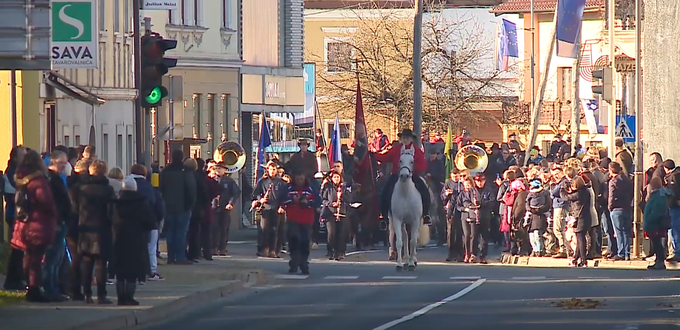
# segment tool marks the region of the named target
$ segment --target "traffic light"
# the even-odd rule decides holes
[[[162,84],[162,77],[167,74],[169,69],[176,66],[178,60],[169,58],[164,58],[165,52],[176,48],[177,44],[176,40],[165,39],[156,33],[151,35],[146,35],[141,38],[142,49],[141,64],[141,86],[140,90],[141,94],[143,107],[155,107],[161,105],[162,99],[168,95],[168,90]]]
[[[608,67],[604,67],[597,70],[592,70],[592,90],[593,94],[597,94],[601,95],[603,100],[611,104],[613,99],[612,94],[612,86],[613,80],[612,69]]]

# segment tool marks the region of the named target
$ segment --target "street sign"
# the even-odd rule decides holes
[[[0,48],[0,70],[50,70],[51,66],[50,57],[50,0],[34,0],[29,7],[26,0],[2,0],[0,4]]]
[[[622,119],[620,115],[616,116],[617,125],[615,133],[617,137],[621,137],[626,142],[635,142],[635,116],[626,116]]]
[[[95,0],[76,0],[64,1],[52,0],[52,7],[51,21],[52,31],[51,48],[52,68],[98,68],[98,34],[96,22],[96,13]]]
[[[615,64],[616,68],[616,71],[619,72],[624,73],[635,72],[635,59],[624,55],[620,55],[622,56],[616,56]]]
[[[144,0],[142,4],[142,9],[145,10],[176,10],[178,6],[178,1],[174,0],[156,1]]]

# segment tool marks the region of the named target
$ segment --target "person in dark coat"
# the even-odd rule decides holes
[[[216,252],[220,256],[226,256],[228,252],[227,248],[229,237],[229,231],[231,224],[231,212],[234,207],[241,196],[241,191],[236,182],[230,176],[224,163],[220,162],[215,165],[216,172],[219,177],[219,193],[217,196],[217,206],[214,213],[213,225],[211,230],[212,236],[212,240],[213,256]]]
[[[200,226],[206,215],[204,205],[210,201],[208,198],[208,190],[206,182],[204,178],[203,166],[199,166],[198,160],[204,163],[202,159],[196,159],[190,158],[185,160],[184,165],[191,170],[193,170],[196,182],[196,202],[194,205],[192,212],[187,236],[188,244],[187,259],[195,263],[199,260],[201,253]]]
[[[26,153],[26,149],[21,146],[17,146],[11,149],[9,160],[2,181],[2,192],[4,196],[5,204],[5,221],[10,229],[14,226],[15,214],[15,192],[16,184],[14,178],[17,169]],[[9,260],[7,264],[7,273],[5,278],[4,287],[5,290],[25,290],[26,284],[23,280],[24,276],[23,271],[23,250],[11,248]],[[12,234],[10,230],[10,239]]]
[[[571,181],[564,183],[561,189],[560,195],[562,199],[569,202],[569,215],[567,221],[567,225],[573,228],[576,235],[577,243],[577,247],[570,265],[572,267],[587,267],[586,235],[591,227],[592,222],[591,215],[591,193],[589,192],[584,179],[577,174],[576,170],[569,167],[566,171],[567,178]]]
[[[88,168],[90,176],[79,188],[73,202],[75,207],[78,211],[78,252],[81,258],[81,275],[83,291],[86,303],[94,303],[91,286],[94,268],[96,274],[97,292],[97,303],[102,304],[112,304],[111,300],[107,299],[106,283],[107,277],[106,263],[111,259],[112,239],[112,219],[110,211],[111,202],[116,198],[115,193],[106,176],[107,170],[106,163],[100,160],[94,160]]]
[[[137,280],[146,276],[148,269],[148,240],[150,231],[157,227],[156,221],[147,196],[138,191],[137,183],[133,177],[126,177],[122,183],[122,189],[118,198],[112,202],[113,234],[113,272],[116,277],[116,289],[118,300],[118,305],[140,305],[134,298]]]
[[[81,289],[81,273],[80,269],[81,263],[81,256],[78,250],[78,236],[79,210],[74,202],[79,194],[80,188],[82,184],[88,181],[90,177],[88,168],[84,162],[79,162],[74,168],[74,173],[67,178],[67,184],[69,197],[71,201],[71,215],[66,224],[67,228],[66,239],[68,249],[71,256],[70,275],[70,292],[71,300],[76,301],[84,301],[84,296]]]
[[[133,164],[131,167],[131,177],[136,181],[137,187],[137,192],[145,196],[151,210],[154,226],[149,232],[148,249],[148,279],[152,281],[157,280],[163,280],[163,277],[157,271],[157,265],[156,244],[159,234],[160,223],[163,219],[165,214],[165,205],[159,192],[155,189],[147,178],[148,171],[146,166],[139,164]],[[146,273],[142,279],[146,281]]]
[[[25,299],[30,302],[46,302],[50,301],[41,293],[40,287],[42,283],[42,262],[48,247],[53,244],[55,238],[57,226],[57,213],[52,192],[50,188],[47,176],[47,169],[39,154],[34,151],[29,151],[23,159],[17,170],[15,177],[16,189],[16,211],[15,234],[19,231],[21,235],[12,236],[11,244],[16,248],[21,246],[24,253],[23,265],[25,273],[28,277],[28,290]],[[17,227],[22,227],[20,232]]]
[[[213,208],[213,202],[220,192],[220,186],[218,182],[219,179],[214,172],[214,163],[209,171],[210,172],[202,171],[202,180],[205,182],[207,190],[207,201],[202,204],[201,206],[205,215],[200,227],[200,235],[202,254],[203,258],[208,261],[213,261],[212,240],[212,225],[214,209]]]
[[[526,200],[526,207],[528,218],[530,239],[532,247],[532,256],[541,257],[545,255],[545,249],[543,237],[547,227],[547,216],[551,206],[551,200],[548,191],[544,189],[540,179],[535,179],[530,182],[530,188]]]

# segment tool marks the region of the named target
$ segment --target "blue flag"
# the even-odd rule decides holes
[[[583,15],[585,4],[585,0],[558,0],[557,12],[556,49],[556,55],[562,57],[573,58],[577,58],[579,49],[576,46],[579,41]]]
[[[256,178],[258,180],[263,176],[264,172],[266,148],[272,145],[270,132],[267,123],[264,111],[261,116],[261,120],[260,137],[257,151]]]
[[[496,68],[501,71],[506,71],[508,68],[508,61],[509,57],[519,58],[519,54],[517,38],[517,31],[516,24],[503,18],[500,26],[497,57],[497,64]]]
[[[329,147],[329,160],[332,166],[337,161],[342,162],[341,145],[341,140],[340,129],[339,118],[337,114],[336,115],[333,131],[332,133],[330,146]]]

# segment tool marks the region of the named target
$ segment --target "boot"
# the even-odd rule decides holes
[[[133,280],[133,282],[129,282],[125,284],[125,289],[126,305],[135,306],[141,305],[140,304],[140,303],[134,299],[134,297],[136,289],[136,284]]]
[[[39,286],[32,286],[34,287],[29,287],[29,288],[26,294],[26,301],[28,302],[41,303],[46,303],[50,301],[45,297],[41,291]]]
[[[126,305],[127,301],[126,292],[126,283],[120,280],[116,282],[117,306],[122,306]]]
[[[113,301],[109,300],[106,296],[98,296],[97,300],[97,304],[102,305],[114,304],[113,303]]]

